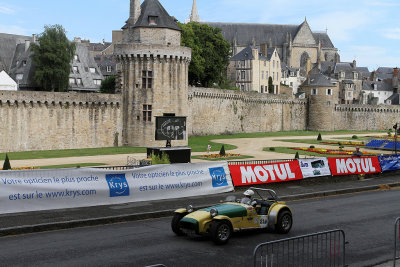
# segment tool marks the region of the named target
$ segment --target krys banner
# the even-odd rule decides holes
[[[308,178],[322,176],[330,176],[331,174],[329,167],[329,164],[327,158],[315,158],[313,159],[299,159],[299,164],[304,178]]]
[[[381,170],[379,162],[378,157],[350,157],[346,158],[345,156],[341,158],[328,158],[329,164],[331,171],[332,175],[341,175],[362,174],[377,173],[381,172]]]
[[[189,164],[159,165],[124,171],[113,171],[101,169],[71,169],[16,171],[0,171],[0,214],[31,211],[70,208],[115,204],[176,198],[220,193],[232,191],[233,187],[227,163],[204,163],[200,164]]]
[[[234,185],[237,186],[253,185],[257,184],[272,183],[288,181],[293,180],[298,180],[303,178],[298,161],[285,162],[269,164],[247,165],[230,165],[229,167]]]

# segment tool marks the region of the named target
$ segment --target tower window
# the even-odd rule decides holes
[[[147,121],[151,122],[152,118],[152,105],[143,105],[143,121]]]
[[[245,71],[242,71],[241,74],[241,79],[245,79]]]
[[[152,87],[152,83],[153,75],[152,71],[143,71],[142,74],[142,88],[145,89],[151,89]]]
[[[156,25],[157,25],[157,23],[158,17],[156,16],[149,16],[148,19],[149,25],[153,26]]]
[[[326,95],[332,95],[332,89],[327,89],[326,91]]]

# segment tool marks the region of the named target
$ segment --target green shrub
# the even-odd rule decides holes
[[[3,170],[11,170],[11,167],[8,155],[7,153],[5,159],[3,166]]]
[[[299,152],[296,152],[295,159],[299,159]]]
[[[315,146],[313,145],[311,145],[310,148],[315,148]]]
[[[170,160],[168,155],[164,153],[163,152],[161,156],[153,154],[151,156],[152,161],[152,165],[165,164],[171,164]]]
[[[220,156],[226,156],[226,154],[225,149],[223,144],[222,146],[219,153]]]
[[[353,135],[352,138],[353,139],[358,139],[358,136],[357,135]]]
[[[271,151],[275,151],[275,147],[270,147],[269,150]]]
[[[317,139],[318,141],[322,141],[322,136],[320,132]]]

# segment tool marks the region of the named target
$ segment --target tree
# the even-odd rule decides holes
[[[214,28],[208,25],[191,22],[193,23],[184,24],[178,23],[182,30],[182,34],[181,45],[192,48],[192,59],[189,68],[189,85],[200,85],[204,87],[210,87],[215,83],[220,85],[226,83],[226,70],[229,63],[229,58],[231,54],[230,49],[230,44],[226,41],[225,41],[219,28]]]
[[[35,43],[31,45],[32,54],[31,57],[36,68],[34,76],[35,82],[46,91],[67,91],[69,87],[69,76],[71,68],[70,63],[72,60],[75,53],[75,43],[69,41],[66,36],[66,32],[61,25],[48,25],[44,26],[44,32],[38,36],[38,44]]]
[[[274,89],[273,80],[271,76],[270,75],[268,82],[268,91],[270,94],[274,94]]]
[[[8,155],[7,153],[5,159],[3,166],[3,170],[11,170],[11,167]]]
[[[322,136],[320,132],[317,138],[317,141],[322,141]]]
[[[300,158],[299,153],[300,152],[296,152],[295,157],[295,159],[299,159]]]
[[[102,81],[100,88],[101,93],[115,94],[115,82],[116,78],[113,74]]]
[[[226,156],[226,154],[225,149],[223,144],[222,146],[219,153],[220,156]]]

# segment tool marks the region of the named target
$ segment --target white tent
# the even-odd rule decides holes
[[[0,90],[15,91],[19,90],[18,89],[17,83],[4,71],[1,71],[0,74]]]

